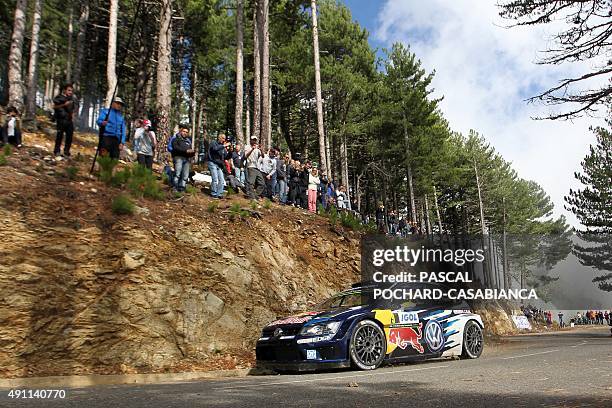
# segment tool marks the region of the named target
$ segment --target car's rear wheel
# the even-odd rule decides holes
[[[484,341],[482,329],[475,321],[468,321],[464,328],[463,344],[463,348],[462,357],[468,359],[474,359],[480,357],[484,347]]]
[[[364,320],[357,324],[351,336],[349,346],[349,353],[352,364],[356,367],[362,370],[372,370],[377,368],[384,360],[386,349],[386,337],[381,327],[371,320]]]

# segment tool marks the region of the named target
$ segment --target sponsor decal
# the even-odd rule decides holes
[[[444,337],[444,333],[441,325],[435,320],[429,320],[426,325],[424,331],[425,335],[425,339],[430,350],[435,353],[439,351],[443,348],[445,341]]]
[[[306,355],[307,360],[313,360],[317,359],[317,351],[315,350],[306,350],[307,357]]]
[[[331,340],[333,336],[319,336],[310,338],[298,339],[297,342],[299,344],[307,344],[314,343]]]
[[[418,324],[419,322],[418,312],[405,312],[401,310],[397,310],[392,312],[398,317],[394,320],[396,324]]]
[[[424,347],[420,344],[420,340],[422,337],[422,323],[419,323],[418,326],[410,327],[394,327],[389,329],[389,343],[395,344],[398,347],[404,351],[409,345],[419,353],[424,353]]]
[[[282,325],[287,324],[298,324],[307,322],[312,319],[316,315],[321,312],[306,312],[301,314],[281,319],[271,322],[268,326]]]

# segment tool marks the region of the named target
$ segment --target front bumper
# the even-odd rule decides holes
[[[261,339],[257,342],[256,351],[256,364],[258,368],[272,369],[280,371],[284,370],[289,371],[310,371],[348,367],[350,366],[347,349],[347,342],[345,338],[336,339],[304,343],[307,338],[303,338],[296,336],[291,338],[273,338]]]

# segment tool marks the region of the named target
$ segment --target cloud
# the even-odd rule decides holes
[[[555,215],[565,215],[573,226],[578,226],[576,219],[563,208],[563,197],[572,188],[579,187],[573,176],[574,171],[580,170],[580,161],[588,152],[588,147],[595,139],[588,126],[603,124],[602,119],[582,118],[571,121],[535,121],[530,117],[543,116],[552,112],[548,107],[526,103],[525,99],[556,84],[558,80],[588,71],[591,67],[590,63],[573,64],[554,66],[535,64],[542,51],[550,45],[550,36],[558,30],[563,21],[549,26],[505,28],[509,23],[498,16],[499,10],[494,2],[477,0],[448,1],[444,0],[415,1],[387,0],[378,15],[378,25],[373,34],[376,41],[389,46],[394,42],[401,42],[410,46],[427,69],[437,71],[433,83],[437,95],[444,95],[441,107],[454,130],[467,134],[470,129],[475,129],[489,140],[507,161],[511,161],[521,177],[534,180],[543,186],[555,204]]]

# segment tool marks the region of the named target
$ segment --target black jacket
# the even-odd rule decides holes
[[[175,137],[172,143],[172,157],[182,157],[189,158],[194,156],[194,152],[188,153],[188,150],[192,149],[191,142],[191,138],[187,138],[180,136]]]

